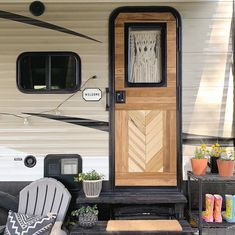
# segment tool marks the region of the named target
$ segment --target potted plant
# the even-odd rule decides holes
[[[210,163],[208,164],[211,170],[211,173],[218,173],[218,170],[217,161],[220,157],[223,152],[226,152],[226,149],[221,147],[222,146],[218,143],[215,143],[215,144],[211,146],[210,157]]]
[[[234,162],[235,157],[234,152],[228,153],[225,151],[223,152],[222,152],[220,157],[217,161],[219,173],[220,176],[230,177],[233,176],[234,168],[235,160]]]
[[[86,206],[82,206],[80,209],[72,211],[71,214],[73,216],[77,218],[78,218],[78,222],[80,226],[86,228],[90,228],[96,225],[96,224],[98,220],[98,212],[97,205],[92,206],[94,207]]]
[[[104,175],[98,173],[94,170],[91,171],[86,173],[79,173],[77,177],[73,177],[76,182],[82,181],[83,185],[83,190],[85,194],[86,197],[90,198],[94,198],[99,197],[99,195],[102,189],[102,182]]]
[[[194,154],[194,158],[191,159],[192,171],[194,175],[205,175],[206,172],[208,159],[206,158],[209,154],[208,149],[207,151],[207,146],[204,144],[203,143],[200,147],[196,147]]]

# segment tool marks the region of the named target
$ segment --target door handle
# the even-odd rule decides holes
[[[125,103],[126,101],[126,92],[124,91],[116,91],[115,95],[115,99],[116,103]]]
[[[109,88],[104,89],[106,90],[106,111],[108,111],[110,107],[110,99],[109,95],[110,97]]]

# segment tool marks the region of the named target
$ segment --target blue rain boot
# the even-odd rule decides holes
[[[224,219],[228,222],[232,223],[235,222],[235,195],[225,195],[226,205],[226,211],[222,212],[222,215]]]

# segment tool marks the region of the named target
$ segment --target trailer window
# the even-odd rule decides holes
[[[22,92],[33,93],[71,93],[79,90],[81,78],[80,75],[81,66],[80,65],[80,59],[78,55],[74,53],[70,52],[27,52],[22,54],[18,57],[17,64],[17,83],[18,87]]]

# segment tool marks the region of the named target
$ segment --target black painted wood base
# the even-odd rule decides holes
[[[159,208],[168,207],[169,210],[167,218],[171,218],[182,219],[184,218],[184,207],[187,202],[186,197],[180,192],[142,192],[137,193],[133,192],[102,192],[98,198],[86,198],[84,194],[81,194],[78,196],[76,201],[77,207],[79,207],[84,204],[97,204],[99,205],[104,204],[110,206],[110,218],[115,218],[115,214],[114,212],[118,207],[125,206],[133,206],[138,207],[140,212],[145,206],[153,206],[153,208],[158,206]],[[141,214],[137,212],[138,216]],[[132,214],[131,218],[134,215]]]
[[[193,234],[193,230],[187,221],[183,220],[181,220],[179,221],[183,229],[184,230],[179,232],[175,231],[131,231],[119,232],[121,231],[109,232],[106,231],[107,221],[99,221],[97,225],[95,227],[88,229],[84,229],[78,226],[73,227],[70,232],[70,235],[157,235],[180,234],[184,235],[189,234]]]
[[[182,204],[187,203],[187,200],[183,193],[179,192],[166,192],[168,191],[162,192],[147,192],[149,191],[136,193],[133,191],[130,192],[102,192],[98,198],[86,198],[84,194],[80,194],[77,198],[77,204],[95,203],[112,204],[169,204],[167,203],[173,204],[178,203]]]

